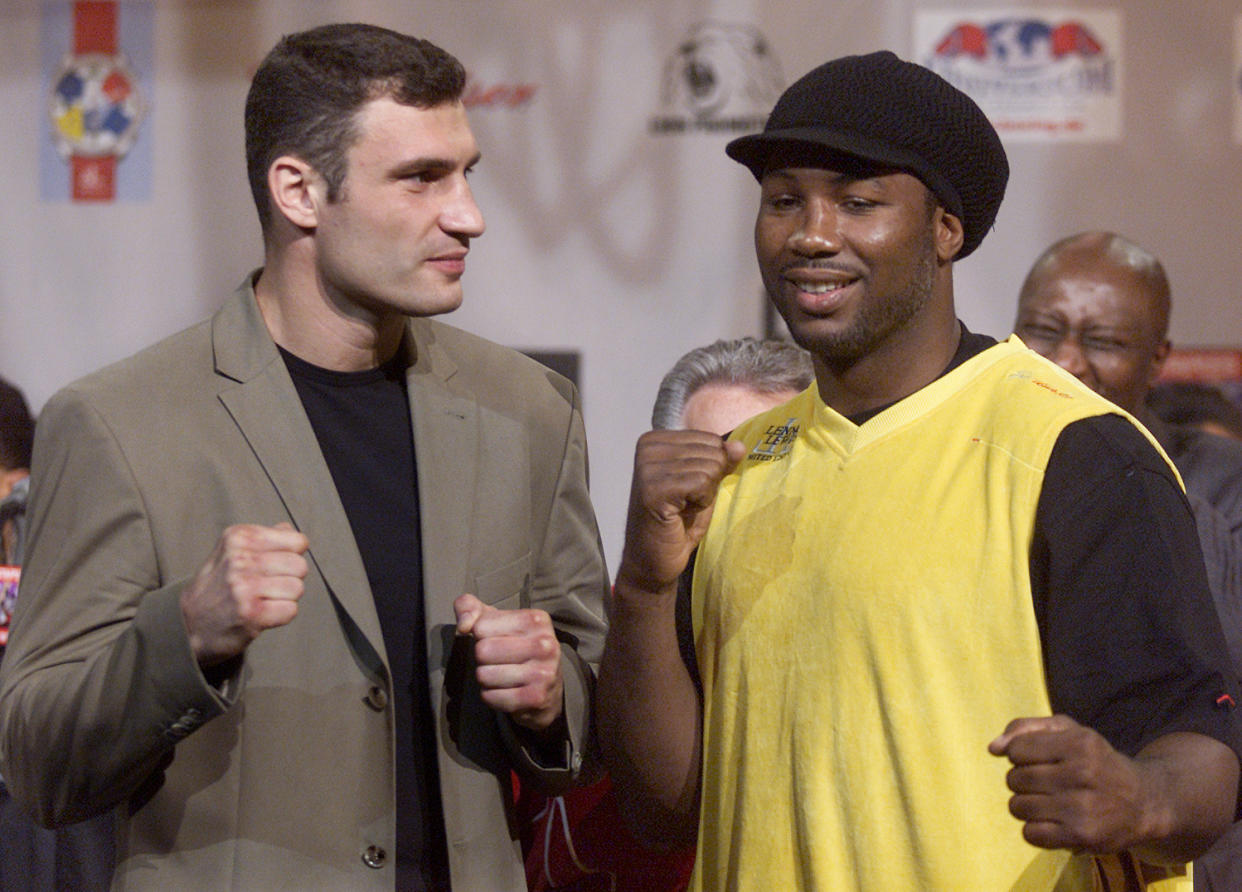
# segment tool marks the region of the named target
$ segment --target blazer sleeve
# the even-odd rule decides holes
[[[177,741],[230,705],[229,681],[220,691],[208,684],[192,655],[180,608],[179,593],[188,580],[166,581],[162,578],[143,493],[108,423],[82,395],[68,389],[50,400],[38,419],[29,511],[31,543],[23,570],[9,644],[0,671],[0,768],[13,796],[42,823],[50,826],[76,821],[107,810],[129,796],[156,771]]]
[[[548,444],[543,461],[559,455],[545,533],[536,550],[532,576],[530,606],[549,612],[561,645],[565,727],[564,739],[549,745],[546,741],[536,749],[528,735],[499,713],[502,731],[519,771],[547,792],[554,793],[593,778],[599,771],[593,719],[594,687],[606,629],[603,615],[608,589],[608,576],[597,526],[588,491],[588,464],[586,438],[576,390],[569,383],[571,410],[559,441]],[[531,459],[540,461],[539,443]]]

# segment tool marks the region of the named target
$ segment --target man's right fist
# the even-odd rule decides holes
[[[739,441],[725,442],[718,435],[692,430],[654,430],[642,435],[637,445],[625,544],[616,582],[652,592],[659,592],[675,586],[678,578],[707,529],[718,484],[742,459],[745,449]]]
[[[297,614],[297,601],[303,593],[308,564],[305,556],[309,543],[306,536],[286,522],[273,526],[241,524],[225,528],[210,557],[181,594],[181,606],[191,646],[200,666],[207,667],[238,655],[264,630],[288,624]]]

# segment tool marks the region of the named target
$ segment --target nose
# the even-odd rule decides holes
[[[842,246],[835,206],[829,200],[813,199],[807,202],[799,226],[790,237],[790,249],[803,256],[816,256],[839,253]]]
[[[446,232],[471,238],[481,236],[485,229],[485,223],[481,212],[475,201],[469,182],[463,177],[442,209],[440,225]]]

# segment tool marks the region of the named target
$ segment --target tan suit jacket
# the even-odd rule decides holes
[[[16,798],[47,823],[66,822],[119,805],[122,815],[115,889],[393,889],[394,737],[383,639],[363,564],[335,488],[293,384],[263,323],[248,281],[213,318],[66,388],[49,401],[40,418],[32,478],[31,541],[11,641],[0,675],[0,767]],[[602,644],[606,573],[587,491],[584,432],[573,385],[522,356],[430,319],[412,319],[408,328],[411,366],[407,376],[418,471],[431,700],[437,712],[440,782],[454,890],[525,889],[512,819],[510,767],[552,790],[576,780],[589,749],[590,691]],[[206,559],[225,525],[290,522],[309,537],[311,572],[294,622],[262,634],[222,679],[206,679],[191,655],[178,594]],[[522,750],[508,722],[478,699],[468,646],[454,637],[453,599],[466,590],[499,607],[538,607],[550,612],[563,641],[568,736],[562,768],[542,769]]]

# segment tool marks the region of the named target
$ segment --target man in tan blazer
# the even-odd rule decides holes
[[[248,166],[265,236],[265,263],[211,319],[62,390],[43,409],[34,457],[30,546],[11,641],[0,678],[0,764],[15,798],[51,826],[117,808],[120,821],[115,889],[524,889],[524,877],[510,816],[511,772],[554,791],[576,781],[591,757],[590,698],[602,636],[607,578],[586,486],[585,439],[573,385],[521,356],[425,317],[456,308],[468,245],[484,228],[466,177],[479,155],[460,101],[465,77],[458,61],[427,42],[364,25],[322,27],[283,39],[255,74],[246,109]]]

